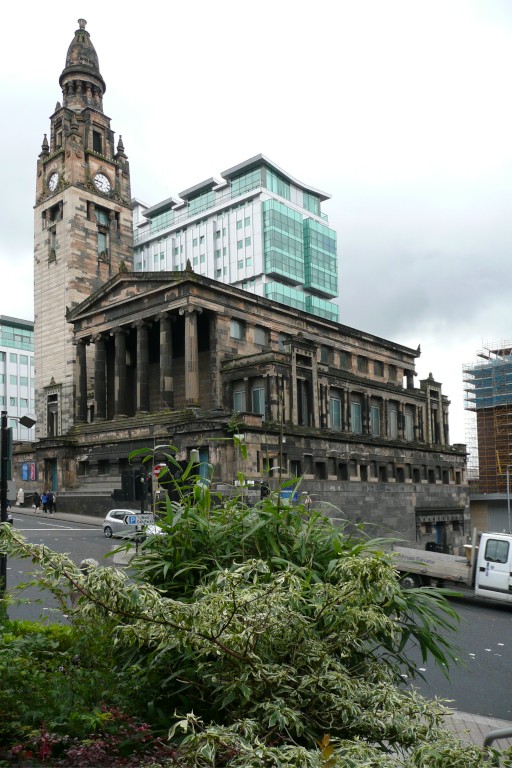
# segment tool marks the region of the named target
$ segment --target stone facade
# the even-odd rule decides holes
[[[211,464],[212,482],[219,489],[233,489],[241,471],[255,490],[264,482],[274,486],[293,477],[302,477],[302,488],[333,514],[354,522],[369,521],[377,534],[398,534],[413,540],[433,540],[441,529],[446,546],[460,546],[467,522],[467,490],[465,474],[465,446],[449,446],[447,397],[432,376],[414,386],[415,360],[419,351],[301,312],[195,274],[192,270],[178,273],[120,273],[66,315],[74,332],[76,361],[74,425],[63,440],[42,441],[38,450],[38,476],[47,476],[55,456],[62,504],[95,497],[102,513],[114,488],[119,487],[131,450],[158,445],[174,445],[178,459],[186,460],[198,449],[202,464]],[[232,440],[233,432],[241,435],[248,455],[243,462]]]
[[[34,226],[34,264],[35,352],[37,436],[43,438],[66,434],[73,422],[75,366],[72,331],[66,320],[66,311],[77,305],[124,267],[132,268],[132,223],[129,167],[121,138],[115,148],[109,117],[103,113],[103,96],[105,85],[99,70],[98,58],[82,19],[80,25],[68,50],[65,67],[60,79],[63,103],[58,102],[51,118],[50,139],[45,135],[37,164],[36,200]]]

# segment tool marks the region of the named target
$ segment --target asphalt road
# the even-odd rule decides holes
[[[471,598],[451,600],[460,617],[460,630],[452,639],[459,650],[458,657],[460,663],[450,667],[448,680],[434,662],[422,663],[419,654],[412,654],[417,660],[418,668],[423,671],[425,681],[417,680],[413,684],[428,698],[438,697],[451,700],[450,706],[465,712],[512,721],[512,608]]]
[[[43,514],[39,516],[23,514],[19,514],[13,509],[14,526],[31,542],[42,544],[55,551],[68,554],[78,564],[85,558],[94,558],[101,564],[113,564],[112,552],[123,542],[119,539],[105,539],[100,525],[96,526],[59,520]],[[60,611],[51,594],[32,587],[25,589],[21,593],[14,587],[29,580],[29,574],[36,570],[35,566],[28,560],[9,558],[7,562],[7,589],[10,594],[22,598],[24,602],[8,607],[9,618],[65,622],[66,618]]]

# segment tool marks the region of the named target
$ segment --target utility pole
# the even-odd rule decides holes
[[[0,429],[1,433],[0,438],[0,520],[2,524],[8,522],[7,501],[7,471],[9,458],[8,451],[7,411],[2,411],[1,416]],[[0,595],[4,595],[6,588],[7,564],[7,556],[3,554],[0,557]]]

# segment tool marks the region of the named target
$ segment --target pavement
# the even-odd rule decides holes
[[[491,732],[508,730],[510,734],[503,734],[491,744],[494,748],[502,750],[512,746],[512,721],[478,715],[457,710],[452,710],[445,720],[445,725],[466,744],[472,744],[483,747],[484,740]],[[91,525],[102,526],[103,517],[55,512],[52,516],[54,519]],[[33,510],[28,508],[12,507],[11,511],[13,514],[34,515]],[[51,517],[41,512],[40,517]]]

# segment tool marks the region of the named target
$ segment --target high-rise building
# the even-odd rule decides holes
[[[179,193],[179,199],[169,198],[149,208],[135,200],[134,271],[184,271],[188,262],[196,273],[243,289],[276,301],[294,309],[305,311],[330,320],[338,320],[338,306],[332,301],[338,294],[338,265],[336,232],[329,227],[327,216],[320,207],[331,196],[293,178],[261,153],[221,173],[222,182],[211,178]]]
[[[34,440],[35,435],[34,428],[28,429],[19,423],[19,418],[34,411],[34,322],[0,315],[0,408],[8,413],[8,425],[12,430],[13,440],[24,441]]]

